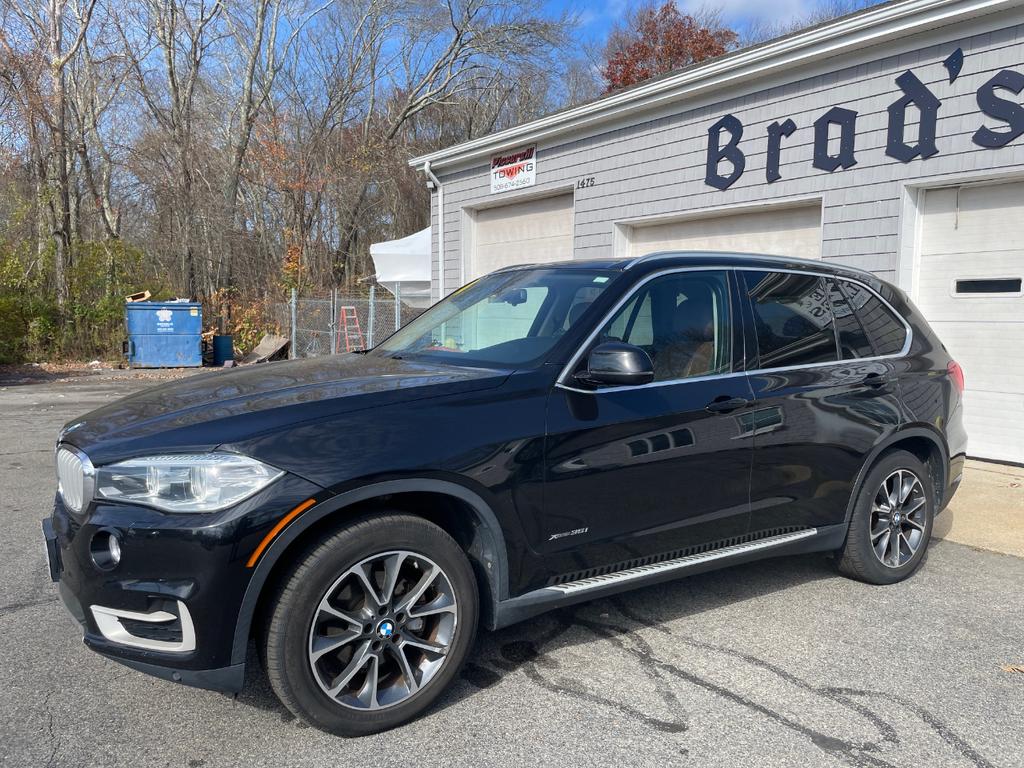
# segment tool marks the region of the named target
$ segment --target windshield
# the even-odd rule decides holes
[[[520,366],[544,357],[564,333],[575,325],[593,301],[605,290],[617,273],[609,270],[564,269],[533,269],[494,273],[471,283],[437,304],[375,348],[373,353],[396,357],[421,357],[465,364]]]

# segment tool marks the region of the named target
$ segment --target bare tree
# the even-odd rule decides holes
[[[252,4],[239,2],[229,8],[226,19],[237,49],[241,56],[242,81],[229,129],[230,158],[224,181],[224,198],[230,214],[229,221],[233,223],[241,169],[251,140],[253,129],[271,94],[276,78],[285,64],[290,51],[307,24],[329,7],[333,0],[308,8],[303,2],[287,6],[282,0],[257,0]],[[282,41],[278,40],[282,21],[287,21],[287,37]]]
[[[196,94],[204,61],[211,48],[223,34],[217,23],[224,9],[222,0],[144,0],[135,8],[132,28],[117,17],[125,54],[133,70],[138,90],[152,118],[170,139],[174,154],[166,160],[175,180],[174,211],[178,241],[178,250],[187,296],[198,297],[207,286],[200,286],[194,241],[195,191],[196,176],[194,146],[196,120]]]
[[[0,28],[0,44],[8,61],[14,65],[14,93],[22,93],[22,112],[32,124],[32,136],[36,149],[36,166],[40,183],[47,188],[48,223],[54,247],[54,276],[56,301],[62,309],[68,300],[67,268],[71,261],[74,242],[71,177],[73,160],[68,141],[67,87],[65,69],[85,39],[96,0],[79,0],[72,6],[69,0],[47,0],[44,6],[7,0],[3,13],[4,23]],[[48,135],[48,145],[44,151],[39,132],[40,123]],[[39,241],[42,250],[42,236]]]
[[[438,14],[433,5],[414,0],[407,5],[398,5],[403,11],[404,44],[390,55],[383,49],[373,58],[371,106],[379,102],[375,90],[381,82],[395,83],[392,95],[381,114],[371,107],[362,121],[364,148],[368,150],[388,151],[401,130],[415,116],[432,105],[448,103],[472,92],[480,77],[507,69],[511,63],[540,59],[562,43],[564,27],[560,20],[547,18],[540,1],[506,2],[487,0],[445,1],[445,14]],[[360,181],[341,219],[340,236],[334,261],[334,278],[338,281],[348,277],[349,260],[355,255],[360,229],[359,222],[374,183],[367,173]]]
[[[76,129],[75,149],[79,159],[81,177],[97,212],[106,237],[115,240],[120,238],[122,209],[113,199],[113,179],[115,164],[103,127],[104,119],[124,97],[125,86],[131,71],[118,49],[109,29],[103,30],[103,22],[93,25],[93,31],[83,39],[78,55],[71,60],[68,75],[70,116]],[[125,127],[122,123],[111,127],[124,132]]]
[[[12,117],[0,132],[0,301],[29,285],[38,297],[69,307],[55,331],[47,314],[37,327],[56,349],[93,348],[99,305],[109,329],[121,322],[120,295],[143,287],[247,311],[285,284],[318,290],[342,281],[352,286],[371,269],[366,255],[371,241],[405,235],[427,223],[430,200],[421,180],[405,163],[409,155],[480,135],[544,114],[587,93],[585,74],[563,81],[571,60],[563,46],[571,20],[552,16],[542,0],[286,0],[47,0],[40,10],[29,0],[0,0],[0,114]]]

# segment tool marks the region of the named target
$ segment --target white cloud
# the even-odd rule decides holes
[[[760,23],[783,27],[797,20],[804,18],[823,4],[823,0],[674,0],[682,13],[693,13],[703,8],[721,11],[723,20],[735,29],[742,31]],[[641,4],[642,0],[575,0],[581,26],[586,27],[599,22],[614,23],[624,18],[629,11]],[[659,5],[665,0],[653,0],[655,5]]]
[[[819,5],[817,0],[720,0],[713,2],[706,0],[677,0],[678,7],[685,12],[694,12],[703,7],[720,8],[725,21],[734,26],[743,27],[754,21],[764,21],[783,25],[805,16]]]
[[[605,0],[601,2],[586,2],[581,1],[570,6],[577,15],[577,22],[582,27],[586,27],[596,23],[603,25],[616,22],[623,18],[632,5],[631,0]]]
[[[628,0],[605,0],[604,7],[604,13],[605,17],[613,21],[617,21],[623,18],[635,3]]]

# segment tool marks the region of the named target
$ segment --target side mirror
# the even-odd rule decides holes
[[[653,364],[648,354],[640,347],[620,342],[605,342],[594,348],[588,358],[587,369],[576,375],[577,379],[586,384],[626,386],[650,383],[654,378]]]

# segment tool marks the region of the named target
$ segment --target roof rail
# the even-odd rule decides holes
[[[623,269],[628,270],[635,266],[659,260],[683,257],[720,256],[737,257],[745,257],[764,262],[776,263],[780,265],[791,264],[797,264],[819,269],[823,267],[851,272],[874,277],[872,273],[863,269],[831,260],[811,259],[773,254],[761,254],[745,252],[727,251],[705,251],[663,251],[655,252],[634,258],[625,265]]]

